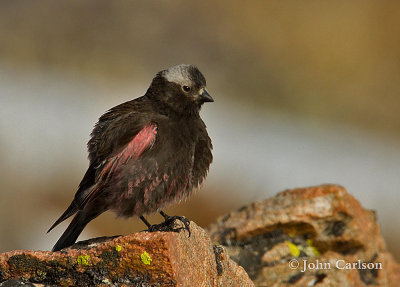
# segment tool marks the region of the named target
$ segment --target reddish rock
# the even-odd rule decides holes
[[[0,282],[0,286],[17,286],[21,282],[30,282],[44,284],[39,286],[241,286],[254,286],[245,271],[257,286],[398,286],[400,281],[400,267],[388,253],[373,211],[365,210],[342,186],[324,185],[302,189],[287,190],[272,198],[246,206],[223,217],[207,229],[214,242],[224,247],[213,245],[210,238],[203,229],[191,222],[192,235],[189,239],[186,232],[143,232],[112,238],[100,238],[82,242],[60,252],[26,251],[16,251],[0,254]]]
[[[0,254],[0,282],[6,282],[12,286],[18,286],[16,280],[56,286],[213,286],[254,286],[243,268],[230,259],[225,250],[212,244],[210,239],[206,232],[191,221],[191,235],[188,239],[188,232],[157,232],[151,233],[143,232],[112,238],[95,239],[78,243],[70,248],[57,252],[31,251],[19,250]]]
[[[287,190],[274,197],[261,202],[257,202],[226,215],[210,226],[208,230],[213,241],[224,246],[231,258],[244,267],[257,286],[312,286],[316,285],[321,286],[400,286],[400,268],[387,250],[373,211],[365,210],[343,187],[332,185],[323,185],[315,187]],[[305,272],[300,272],[306,268]]]

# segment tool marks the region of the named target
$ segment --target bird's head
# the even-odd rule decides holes
[[[173,111],[180,113],[185,113],[198,112],[204,102],[214,102],[213,98],[208,93],[206,89],[206,81],[202,73],[194,65],[181,64],[159,72],[154,79],[149,89],[151,96],[164,104]]]

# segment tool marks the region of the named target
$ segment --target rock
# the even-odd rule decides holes
[[[81,242],[59,252],[29,251],[19,250],[0,254],[0,286],[255,286],[301,286],[398,286],[400,281],[400,268],[387,250],[373,211],[365,210],[342,186],[325,185],[309,188],[288,190],[262,202],[257,202],[232,212],[218,220],[207,229],[210,235],[191,221],[192,236],[188,238],[187,232],[144,232],[110,238],[99,238]]]
[[[283,191],[273,198],[251,204],[220,218],[207,229],[213,241],[225,247],[231,258],[244,267],[256,286],[312,286],[316,285],[321,286],[400,286],[400,268],[387,250],[373,211],[365,210],[343,187],[332,185],[323,185],[314,187]]]
[[[81,242],[59,252],[35,251],[18,250],[0,254],[0,286],[254,286],[243,268],[230,259],[223,247],[213,245],[207,233],[191,221],[191,235],[188,239],[188,233],[184,231],[176,232],[142,232],[111,238],[100,238]],[[28,285],[22,284],[29,281]]]

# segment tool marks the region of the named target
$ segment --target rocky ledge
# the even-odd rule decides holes
[[[186,231],[174,232],[142,232],[111,238],[97,238],[81,242],[59,252],[29,251],[19,250],[0,254],[0,282],[4,282],[2,286],[22,286],[25,282],[45,284],[45,286],[168,286],[254,286],[244,269],[231,260],[223,248],[213,245],[207,233],[191,221],[191,237]]]
[[[272,198],[243,207],[220,218],[207,229],[212,240],[223,246],[233,260],[244,267],[256,286],[400,286],[400,268],[386,248],[376,220],[375,212],[363,209],[359,202],[342,187],[335,185],[323,185],[314,187],[286,190]]]
[[[287,190],[272,198],[243,207],[220,218],[205,231],[194,223],[190,224],[192,233],[189,238],[186,231],[174,232],[142,232],[110,238],[97,238],[80,242],[59,252],[29,251],[19,250],[0,254],[0,286],[195,286],[382,286],[398,286],[400,281],[400,267],[387,250],[373,211],[365,210],[343,187],[332,185],[323,185],[310,188]]]

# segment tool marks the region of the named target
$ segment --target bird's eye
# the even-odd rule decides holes
[[[182,86],[183,91],[186,92],[190,92],[191,88],[188,86]]]

